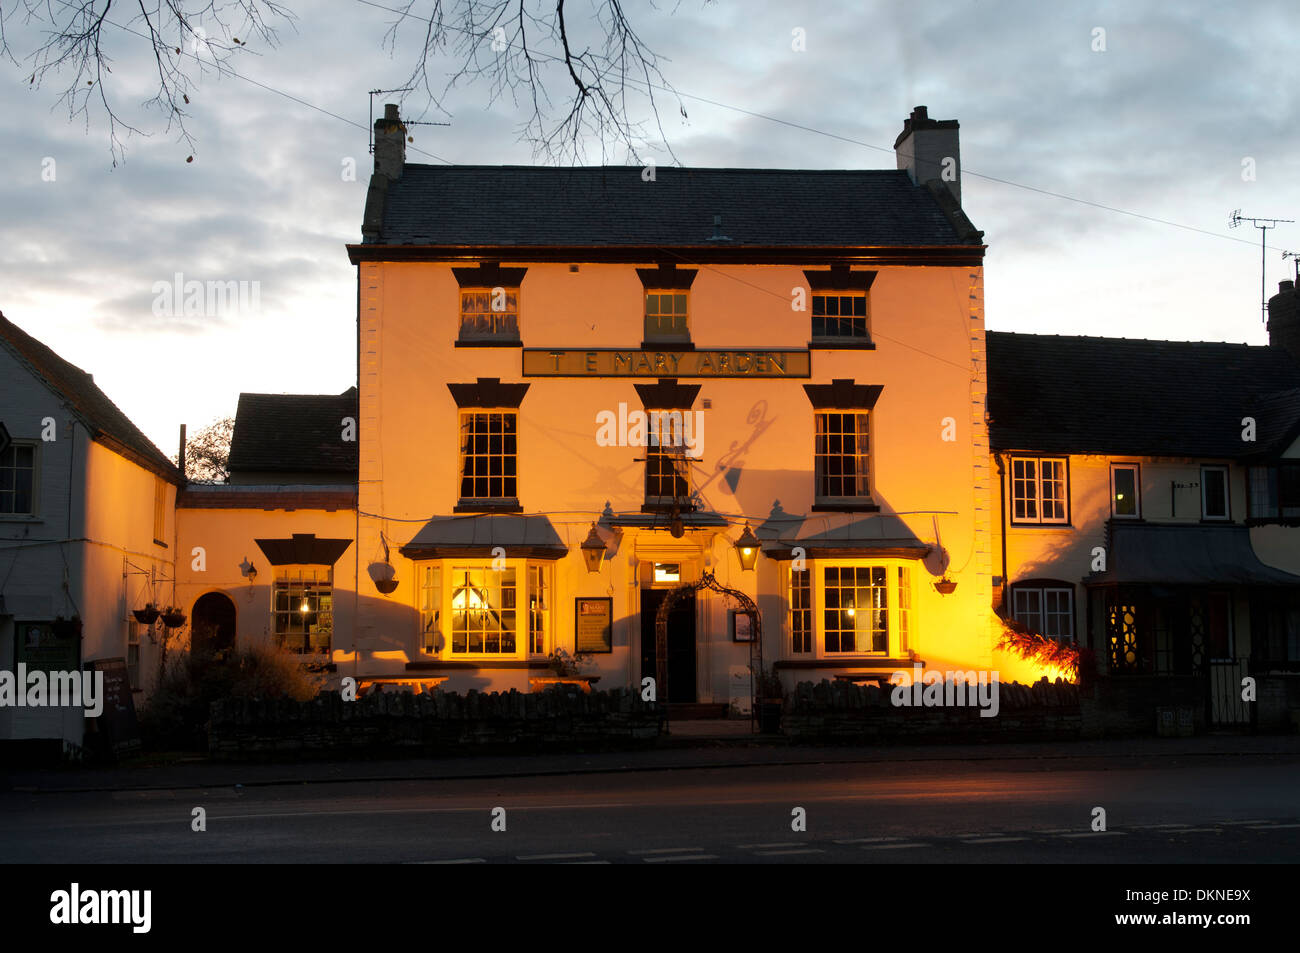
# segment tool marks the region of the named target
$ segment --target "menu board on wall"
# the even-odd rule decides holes
[[[604,597],[580,598],[575,598],[575,651],[581,653],[612,653],[612,598]]]
[[[95,721],[97,730],[105,735],[108,744],[115,754],[141,749],[141,739],[126,661],[122,657],[90,661],[87,665],[89,672],[103,672],[103,712]]]

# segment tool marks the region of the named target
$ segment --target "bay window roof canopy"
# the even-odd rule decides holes
[[[1088,575],[1083,581],[1090,586],[1134,584],[1300,586],[1300,577],[1264,564],[1255,553],[1250,542],[1249,527],[1237,525],[1195,525],[1189,526],[1111,522],[1107,571]]]
[[[450,558],[493,558],[498,547],[505,551],[507,558],[530,558],[555,560],[566,556],[569,550],[547,517],[542,515],[504,514],[483,514],[470,516],[436,517],[424,525],[400,551],[402,555],[414,560]]]
[[[272,565],[323,565],[332,566],[351,544],[351,539],[318,538],[315,534],[293,534],[289,539],[255,539],[255,542]]]
[[[760,540],[763,553],[770,558],[781,560],[792,559],[794,547],[803,548],[806,558],[836,558],[875,557],[923,559],[934,549],[915,535],[900,518],[886,515],[857,519],[838,526],[828,526],[827,521],[819,517],[807,518],[780,513],[775,513],[754,531]]]

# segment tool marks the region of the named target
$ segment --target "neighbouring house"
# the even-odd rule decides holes
[[[1240,724],[1252,720],[1252,708],[1242,699],[1242,678],[1261,678],[1259,714],[1265,722],[1282,724],[1300,705],[1300,513],[1300,319],[1293,282],[1286,282],[1270,303],[1270,346],[988,333],[990,438],[999,485],[996,574],[1002,612],[1046,636],[1075,639],[1094,650],[1099,672],[1118,678],[1152,678],[1143,691],[1194,704],[1214,724]]]
[[[178,603],[173,585],[176,567],[175,497],[183,475],[95,384],[91,375],[72,365],[0,314],[0,670],[76,671],[93,660],[125,658],[132,689],[143,688],[163,649],[164,626],[141,626],[129,613],[151,602],[162,608]],[[0,706],[0,741],[28,741],[57,748],[82,745],[84,713],[73,708]]]

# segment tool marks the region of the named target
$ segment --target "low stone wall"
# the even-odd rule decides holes
[[[1083,693],[1084,736],[1092,738],[1122,737],[1157,734],[1157,712],[1159,708],[1191,709],[1193,721],[1193,733],[1200,734],[1206,730],[1206,681],[1201,676],[1163,676],[1125,675],[1097,678]]]
[[[416,695],[409,693],[374,693],[346,703],[338,692],[326,692],[309,702],[227,699],[212,703],[208,736],[210,756],[215,759],[239,760],[355,754],[374,757],[403,753],[446,754],[495,748],[520,749],[624,747],[654,743],[662,728],[662,709],[626,689],[584,693],[553,688],[541,693],[436,693]]]
[[[1257,726],[1260,731],[1275,732],[1293,732],[1300,729],[1300,672],[1274,671],[1265,668],[1254,673],[1257,686]]]
[[[817,684],[803,681],[787,699],[782,719],[782,731],[794,743],[904,743],[994,741],[1041,741],[1076,739],[1082,734],[1082,719],[1078,686],[1061,681],[1050,683],[1045,679],[1031,686],[1014,683],[999,683],[997,716],[982,717],[978,706],[895,706],[892,701],[893,688],[825,680]]]

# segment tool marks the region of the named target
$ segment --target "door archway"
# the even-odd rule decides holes
[[[236,622],[237,616],[235,604],[228,596],[220,592],[209,592],[195,601],[191,613],[191,652],[223,656],[234,650],[236,637]]]

